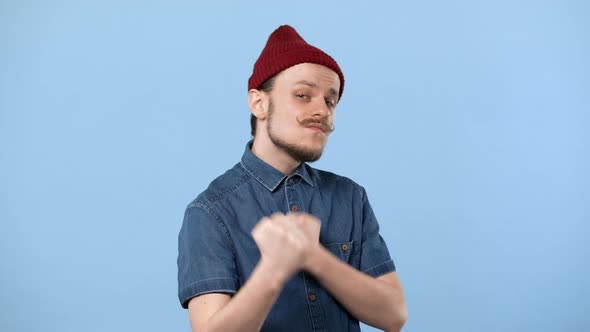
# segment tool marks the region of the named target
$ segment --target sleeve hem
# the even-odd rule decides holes
[[[391,259],[382,263],[365,270],[363,272],[375,278],[388,273],[397,271],[394,263]]]
[[[237,280],[233,278],[212,278],[208,279],[200,280],[192,283],[183,288],[179,292],[179,298],[181,305],[184,309],[188,309],[188,303],[190,299],[196,296],[208,293],[227,293],[232,294],[237,292]]]

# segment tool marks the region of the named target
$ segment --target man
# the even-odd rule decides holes
[[[343,91],[344,77],[337,63],[321,50],[306,43],[291,26],[281,26],[272,33],[255,66],[249,81],[248,101],[252,117],[251,125],[254,138],[247,146],[240,162],[212,182],[208,188],[188,205],[179,238],[178,277],[180,303],[188,309],[192,331],[359,331],[359,321],[389,331],[399,331],[405,322],[407,313],[401,285],[364,189],[347,178],[312,168],[306,163],[319,159],[334,127],[334,111]]]

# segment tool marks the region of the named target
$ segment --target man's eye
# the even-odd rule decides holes
[[[296,96],[301,99],[306,99],[309,97],[305,94],[297,94]]]
[[[326,105],[330,108],[335,108],[335,104],[334,102],[330,100],[326,100]]]

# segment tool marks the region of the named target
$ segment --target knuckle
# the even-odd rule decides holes
[[[271,214],[269,218],[272,219],[281,219],[279,218],[284,217],[284,214],[280,212],[275,212]]]

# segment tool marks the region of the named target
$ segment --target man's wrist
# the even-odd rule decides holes
[[[328,256],[326,255],[330,255],[329,251],[320,244],[314,249],[314,251],[310,253],[310,257],[304,267],[305,271],[313,275],[318,274],[323,267],[325,261]]]
[[[268,286],[272,289],[280,291],[283,287],[292,274],[287,271],[282,270],[276,267],[276,264],[273,264],[263,258],[261,258],[256,268],[260,273]]]

